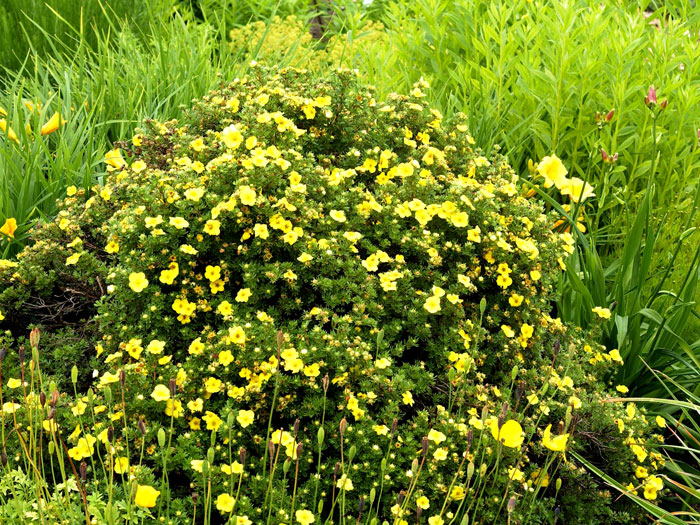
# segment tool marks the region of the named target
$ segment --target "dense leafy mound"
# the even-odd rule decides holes
[[[520,191],[517,176],[497,151],[487,157],[475,147],[463,119],[448,123],[422,102],[427,85],[419,82],[408,96],[394,95],[380,102],[346,70],[320,83],[304,71],[259,69],[197,102],[182,122],[147,123],[147,129],[105,157],[111,172],[91,196],[71,187],[56,221],[37,229],[35,243],[14,260],[0,263],[0,306],[6,326],[16,332],[34,318],[45,324],[41,354],[45,371],[50,364],[61,387],[61,363],[48,351],[66,347],[75,356],[88,340],[97,352],[78,359],[77,398],[62,395],[48,432],[61,431],[73,461],[89,461],[88,488],[107,490],[109,464],[129,465],[134,480],[114,489],[128,503],[136,490],[137,506],[150,485],[162,491],[157,513],[176,522],[192,522],[191,491],[200,493],[199,503],[256,523],[311,523],[310,518],[371,516],[380,520],[421,511],[433,525],[470,515],[470,523],[503,523],[507,512],[522,523],[550,522],[558,505],[566,523],[629,523],[634,517],[610,505],[610,496],[563,452],[573,449],[629,482],[635,469],[650,498],[661,486],[652,474],[659,462],[640,409],[609,402],[601,377],[620,360],[618,352],[606,353],[550,316],[552,285],[573,243],[571,235],[553,232],[554,219]],[[3,365],[19,375],[15,353]]]

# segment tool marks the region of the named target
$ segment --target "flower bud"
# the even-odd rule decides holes
[[[239,450],[239,455],[240,463],[243,465],[245,465],[246,457],[246,449],[243,447],[242,446]]]
[[[47,418],[47,420],[51,420],[55,418],[56,412],[56,411],[55,407],[52,407],[49,412]]]
[[[165,436],[166,438],[165,432],[163,428],[160,428],[157,433],[157,438],[159,446],[162,448],[165,446]]]
[[[365,500],[364,496],[361,496],[359,500],[358,508],[358,512],[361,514],[363,512],[364,508]]]
[[[339,427],[341,438],[344,437],[345,432],[347,427],[347,422],[346,418],[343,418],[340,422]]]
[[[606,122],[610,122],[614,116],[615,110],[613,107],[606,115],[605,118]]]
[[[104,395],[105,401],[109,404],[113,403],[112,402],[112,393],[111,386],[107,385],[104,390]]]
[[[338,476],[337,475],[339,471],[341,466],[340,462],[336,462],[334,470],[334,478]]]
[[[43,409],[44,406],[45,408],[46,400],[47,400],[45,392],[42,390],[39,397],[40,399],[40,403]]]
[[[515,495],[508,500],[507,506],[507,510],[508,514],[510,514],[514,511],[516,504],[516,500]]]
[[[398,499],[398,504],[400,505],[402,504],[404,499],[405,499],[406,494],[404,490],[402,490],[399,492]]]
[[[659,104],[660,110],[664,110],[667,107],[668,101],[669,100],[665,99]]]
[[[0,464],[1,464],[3,468],[7,465],[7,456],[5,452],[3,451],[0,455]]]
[[[428,448],[428,439],[425,435],[422,439],[422,445],[421,452],[422,456],[425,456],[427,454]]]
[[[55,407],[59,399],[59,394],[57,390],[53,390],[50,400],[50,405],[51,407]]]
[[[297,458],[297,462],[301,456],[303,449],[303,443],[299,442],[296,449]]]
[[[296,439],[296,437],[298,433],[300,424],[300,420],[297,418],[294,423],[293,430],[293,435]]]
[[[125,373],[123,369],[120,369],[119,372],[119,382],[122,389],[124,389],[125,385]]]
[[[87,475],[87,463],[83,460],[80,464],[80,478],[84,485],[85,481],[86,483]]]
[[[648,90],[648,92],[644,99],[645,105],[649,106],[650,107],[657,104],[657,100],[656,93],[655,89],[653,85],[651,85]]]
[[[324,440],[325,436],[325,431],[323,427],[320,427],[317,434],[317,442],[319,447],[321,446]]]
[[[198,502],[199,495],[197,492],[193,492],[195,493],[192,493],[191,497],[194,505],[196,506]]]
[[[143,419],[139,419],[138,424],[138,429],[142,436],[145,436],[147,430],[145,421]]]
[[[609,157],[606,151],[602,148],[601,149],[601,153],[602,161],[604,162],[608,162]]]
[[[170,393],[172,398],[175,398],[177,391],[177,383],[175,378],[171,378],[169,381],[169,387]]]
[[[397,418],[394,418],[392,422],[391,433],[392,435],[396,433],[398,424],[398,422]]]
[[[291,464],[291,460],[287,458],[284,462],[283,465],[283,470],[284,474],[287,474]]]
[[[325,374],[325,375],[322,380],[322,384],[324,392],[325,393],[327,392],[329,385],[330,380],[328,374]],[[699,132],[700,134],[700,129]]]
[[[19,353],[19,359],[20,363],[23,363],[25,359],[26,354],[25,353],[25,349],[24,345],[21,345],[19,348],[18,355]]]
[[[5,347],[1,347],[3,348],[0,348],[0,365],[6,357],[7,351]],[[700,140],[700,130],[698,130],[699,138]]]
[[[114,429],[111,425],[108,429],[107,434],[107,439],[110,444],[112,444],[114,440]]]
[[[356,453],[356,446],[354,445],[352,445],[349,450],[348,455],[348,459],[351,463],[352,462]]]
[[[30,333],[30,344],[33,349],[37,349],[39,344],[40,338],[40,332],[38,328],[34,328]]]

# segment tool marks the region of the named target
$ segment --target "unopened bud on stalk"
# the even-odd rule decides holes
[[[38,328],[34,328],[30,333],[30,344],[33,349],[37,349],[39,344],[40,338],[40,332]]]
[[[420,520],[422,513],[422,507],[417,507],[416,514],[418,520],[420,521]]]
[[[26,354],[25,353],[25,349],[24,345],[21,345],[19,348],[19,359],[20,363],[23,363],[25,359]]]
[[[296,452],[297,456],[297,460],[299,460],[303,450],[303,443],[300,442],[297,446]]]
[[[56,412],[56,411],[55,407],[52,407],[49,412],[47,418],[47,420],[51,420],[55,418]]]
[[[425,456],[427,454],[428,448],[428,439],[425,435],[422,439],[422,447],[421,452],[422,456]]]
[[[138,424],[138,426],[139,430],[143,437],[144,436],[145,436],[147,429],[145,421],[143,419],[139,419]]]
[[[107,439],[110,444],[112,444],[114,440],[114,428],[110,426],[108,429],[107,434]]]
[[[294,423],[293,430],[293,435],[296,439],[296,437],[298,433],[300,424],[300,420],[297,418]]]
[[[660,110],[664,110],[667,106],[668,105],[668,101],[669,100],[665,99],[659,104]]]
[[[245,465],[246,457],[246,449],[243,447],[242,446],[239,450],[239,455],[240,463],[243,465]]]
[[[193,503],[196,506],[198,502],[199,494],[196,492],[195,492],[191,495]]]
[[[87,478],[87,464],[84,460],[80,464],[80,478],[83,483],[85,483]]]
[[[508,500],[507,509],[508,514],[510,514],[514,511],[516,504],[516,498],[513,496]]]
[[[411,470],[414,474],[417,472],[419,465],[418,459],[416,458],[412,459]]]
[[[120,369],[119,374],[119,382],[122,389],[124,389],[125,385],[125,373],[123,369]]]
[[[176,396],[177,388],[177,383],[175,378],[171,378],[169,381],[169,388],[172,399]]]
[[[606,122],[610,122],[614,116],[615,110],[613,107],[606,115],[605,118]]]
[[[44,405],[45,406],[47,398],[46,399],[46,395],[44,391],[41,391],[40,394],[40,403],[43,409]]]
[[[398,422],[397,418],[394,418],[392,422],[391,433],[392,435],[396,433],[398,424]]]
[[[112,393],[111,386],[107,385],[104,390],[104,396],[107,403],[110,404],[112,403]]]
[[[467,434],[467,449],[468,451],[473,442],[474,435],[473,433],[473,429],[470,428]]]
[[[319,429],[317,435],[317,442],[319,447],[323,444],[325,437],[325,431],[323,427],[319,427]]]
[[[645,106],[646,105],[650,107],[657,104],[657,100],[656,93],[655,89],[653,85],[651,85],[648,90],[648,92],[644,99]]]
[[[277,334],[278,356],[280,352],[281,354],[281,348],[284,341],[284,336],[282,331],[280,329]]]
[[[0,363],[2,363],[6,356],[7,352],[7,351],[5,347],[1,347],[3,348],[0,348]],[[698,131],[699,137],[700,140],[700,130]]]
[[[354,445],[352,445],[348,453],[348,459],[351,463],[352,462],[356,453],[356,446]]]
[[[361,514],[363,512],[364,508],[365,500],[364,496],[361,496],[359,500],[358,508],[358,512]]]
[[[71,370],[71,380],[73,384],[76,384],[78,379],[78,369],[76,365],[73,365],[72,369]]]
[[[283,466],[283,470],[284,474],[287,474],[291,465],[291,460],[288,458],[284,460]]]
[[[160,428],[157,433],[157,438],[159,446],[162,448],[165,446],[165,436],[166,438],[165,432],[163,428]]]
[[[339,471],[341,466],[340,462],[336,462],[334,470],[334,478],[338,476],[337,475]]]
[[[270,456],[274,456],[275,450],[275,445],[273,441],[269,439],[268,444],[268,454],[269,452]]]
[[[322,384],[324,392],[325,393],[327,392],[329,385],[330,380],[328,374],[325,374],[325,375],[322,380]]]
[[[404,490],[402,490],[399,492],[398,499],[398,504],[400,505],[402,504],[404,499],[405,499],[406,494]]]
[[[55,407],[59,399],[59,393],[57,390],[53,390],[50,400],[50,405],[51,407]]]
[[[340,422],[339,427],[341,438],[344,436],[347,426],[347,422],[346,418],[343,418]]]
[[[7,465],[7,456],[5,452],[3,451],[0,455],[0,464],[1,464],[3,468]]]

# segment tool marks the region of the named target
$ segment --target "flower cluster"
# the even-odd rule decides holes
[[[573,251],[571,234],[553,231],[554,217],[520,189],[519,179],[502,155],[477,149],[462,115],[450,123],[423,102],[428,83],[418,82],[408,96],[392,94],[383,102],[346,70],[318,82],[305,70],[260,68],[198,101],[182,121],[148,122],[142,132],[105,154],[106,183],[88,193],[71,188],[55,221],[42,226],[16,262],[0,264],[0,307],[14,320],[26,315],[24,305],[85,290],[77,302],[96,297],[76,314],[93,345],[94,378],[74,369],[75,396],[62,395],[43,416],[47,436],[63,435],[71,461],[97,461],[125,479],[124,499],[142,508],[155,507],[171,471],[169,499],[194,487],[235,523],[313,523],[332,515],[359,517],[369,507],[377,518],[406,523],[410,514],[425,512],[433,525],[467,516],[496,523],[506,514],[547,516],[571,493],[593,514],[609,496],[601,488],[582,498],[580,486],[598,487],[565,452],[589,450],[592,438],[620,444],[613,468],[651,498],[663,487],[653,472],[661,463],[643,412],[614,401],[601,379],[621,360],[551,316],[550,295],[562,261]],[[7,415],[25,411],[11,388]],[[550,160],[542,168],[553,180],[563,176]]]

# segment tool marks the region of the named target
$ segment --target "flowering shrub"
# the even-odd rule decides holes
[[[638,407],[617,403],[601,379],[621,360],[618,351],[607,352],[551,315],[552,286],[574,242],[570,234],[553,232],[555,217],[521,193],[517,176],[497,151],[487,156],[475,146],[462,117],[448,123],[422,102],[428,85],[419,82],[408,96],[394,94],[381,102],[347,70],[319,82],[304,71],[253,68],[253,74],[198,100],[183,121],[147,122],[144,131],[106,154],[109,176],[89,194],[71,187],[56,220],[37,228],[35,242],[12,261],[0,262],[0,303],[6,344],[15,347],[2,364],[3,428],[36,428],[30,436],[9,433],[4,446],[19,449],[18,438],[56,443],[43,461],[70,474],[72,464],[86,512],[113,523],[117,514],[131,520],[150,513],[179,524],[230,518],[235,523],[319,523],[326,520],[408,523],[417,514],[431,523],[549,523],[556,514],[571,523],[631,523],[639,512],[612,498],[568,453],[581,454],[651,500],[663,489],[652,426]],[[69,373],[50,351],[70,340],[90,341],[90,348]],[[35,319],[43,320],[45,336],[34,330],[28,342],[10,340]],[[23,466],[20,454],[6,458],[6,470]]]

